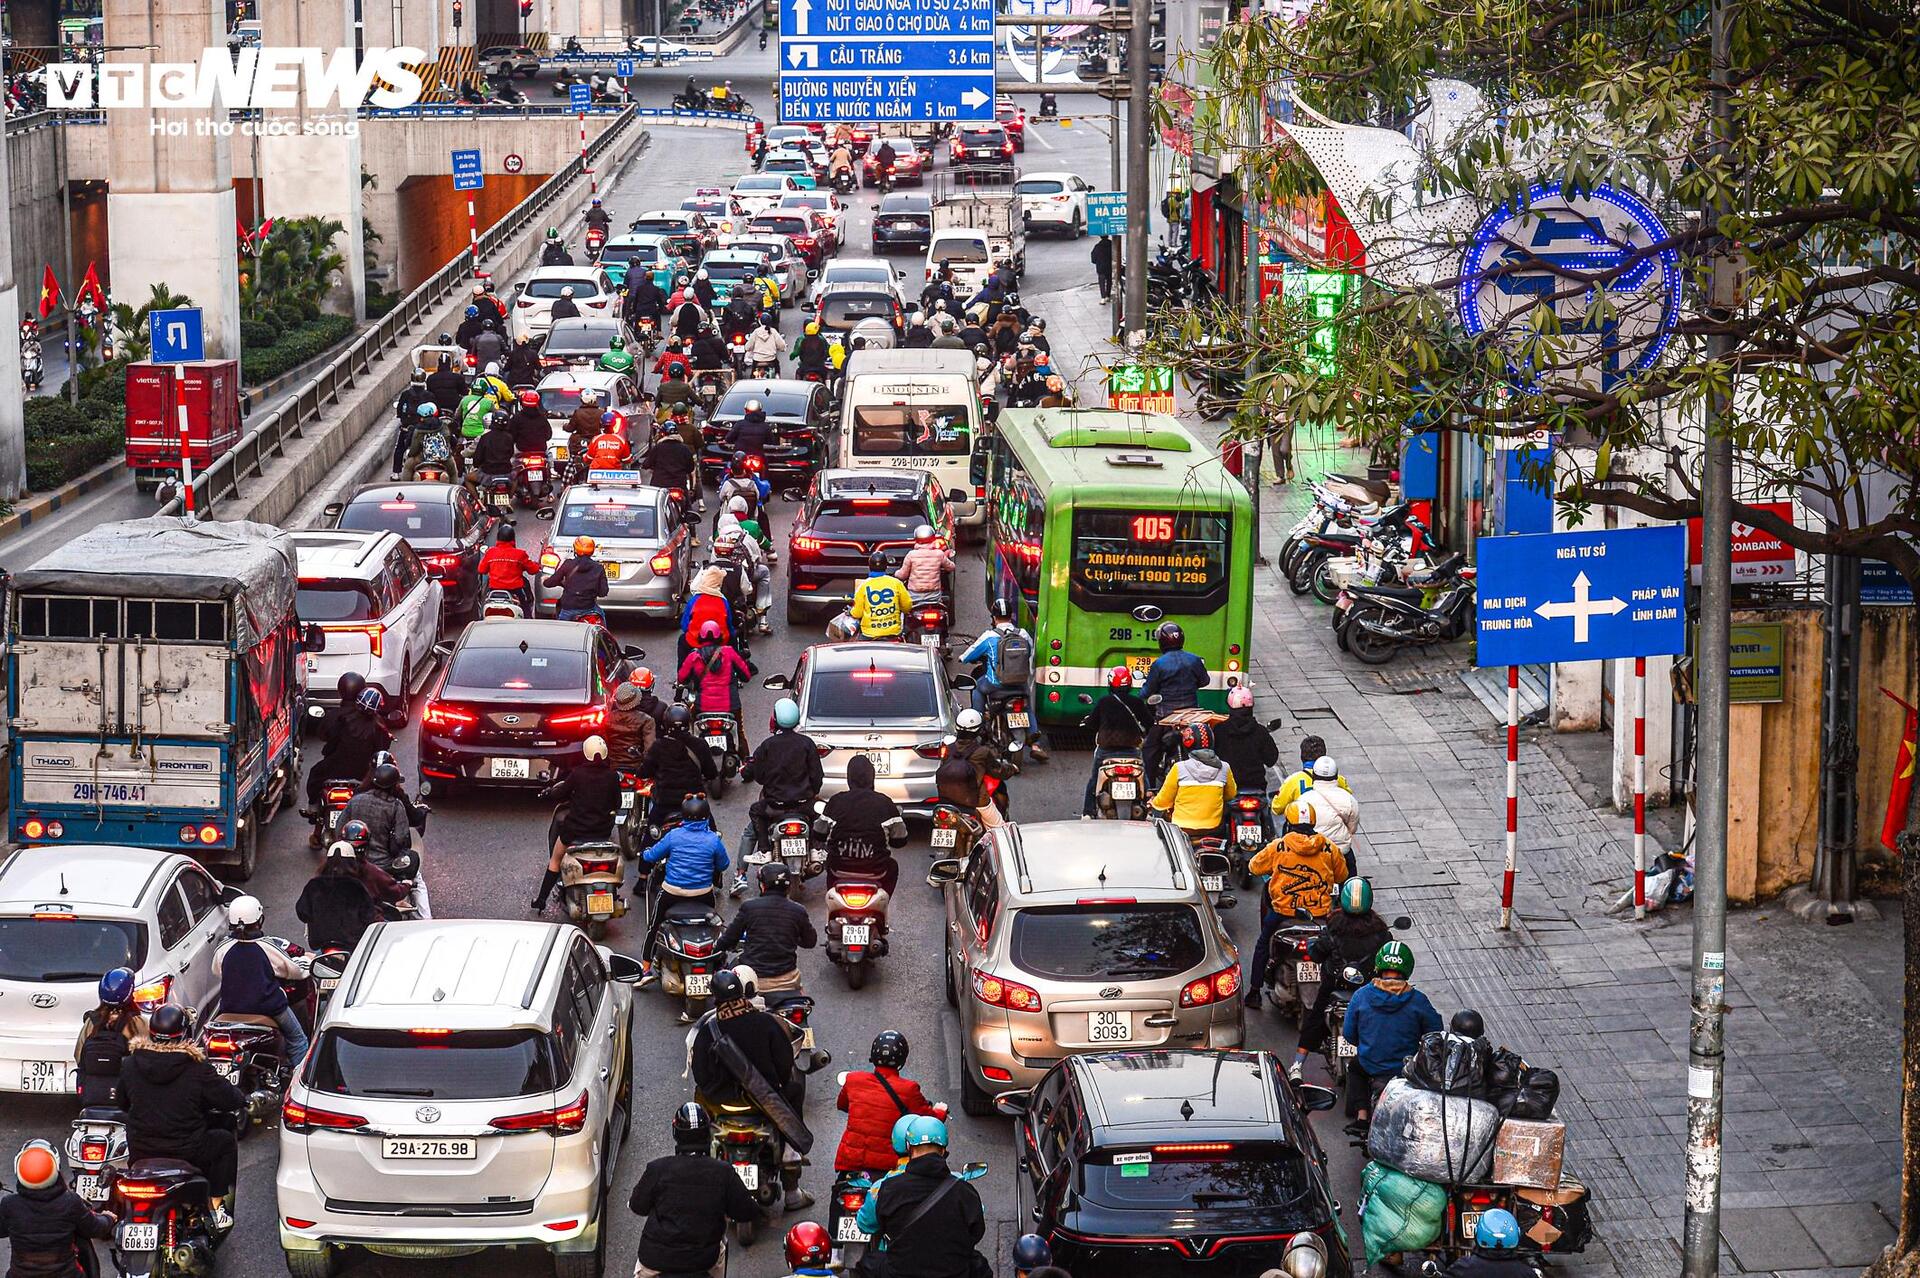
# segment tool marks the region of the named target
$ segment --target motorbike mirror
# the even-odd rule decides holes
[[[382,722],[390,729],[404,728],[408,722],[408,715],[404,708],[386,711],[382,716]]]
[[[780,491],[778,495],[782,501],[797,503],[803,500],[803,493],[796,489],[786,488]]]
[[[324,719],[326,714],[325,708],[317,704],[309,704],[306,709],[306,713],[308,717],[316,719]]]
[[[1346,983],[1357,986],[1365,983],[1364,973],[1356,966],[1347,966],[1342,971],[1342,978]]]
[[[785,690],[791,687],[791,680],[787,675],[775,673],[766,677],[762,680],[762,687],[769,690]]]
[[[302,652],[311,653],[320,653],[326,650],[326,632],[317,624],[308,624],[303,629],[300,647]]]
[[[1297,1085],[1297,1092],[1302,1107],[1311,1112],[1318,1112],[1332,1109],[1338,1100],[1333,1090],[1322,1086],[1307,1084]]]
[[[1224,875],[1231,870],[1231,862],[1226,854],[1215,852],[1206,852],[1196,855],[1196,865],[1201,875]]]
[[[817,1072],[831,1064],[832,1057],[830,1052],[818,1048],[810,1049],[796,1058],[795,1068],[805,1075]]]
[[[609,974],[613,980],[627,984],[635,984],[644,976],[645,970],[641,962],[626,955],[612,952],[607,959],[607,963]]]
[[[1396,931],[1404,931],[1409,929],[1414,925],[1412,920],[1409,916],[1401,915],[1392,920],[1391,925],[1392,929]]]
[[[957,858],[945,858],[935,861],[930,865],[927,875],[927,881],[930,886],[939,887],[959,881],[964,869],[963,862]]]
[[[962,1172],[962,1177],[967,1179],[976,1178],[984,1174],[988,1169],[988,1164],[984,1162],[970,1162],[963,1165]]]
[[[544,521],[551,521],[555,514],[555,508],[551,506],[545,506],[536,509],[535,514],[537,519]]]
[[[962,674],[954,677],[951,682],[951,686],[958,691],[971,691],[976,685],[976,679],[971,674]]]
[[[1143,698],[1147,704],[1153,706],[1157,706],[1161,704],[1163,700],[1163,695],[1156,693]]]
[[[996,1110],[1008,1117],[1017,1119],[1027,1114],[1030,1098],[1030,1089],[1017,1089],[1012,1091],[1001,1093],[994,1097],[993,1103]]]

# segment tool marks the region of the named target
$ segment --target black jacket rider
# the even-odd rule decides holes
[[[605,760],[589,760],[573,768],[558,782],[541,792],[541,797],[562,801],[568,806],[559,828],[560,838],[568,844],[608,840],[612,836],[615,815],[619,810],[621,788],[619,774]]]
[[[760,784],[762,801],[769,806],[797,806],[817,796],[823,784],[824,775],[816,743],[808,736],[790,729],[779,729],[762,740],[743,770],[742,779]]]
[[[115,1222],[112,1216],[94,1211],[58,1177],[52,1184],[38,1189],[24,1189],[0,1199],[0,1236],[11,1243],[11,1259],[7,1278],[73,1278],[79,1272],[76,1245],[90,1247],[90,1240],[111,1238]]]
[[[818,935],[805,907],[783,895],[762,895],[744,901],[718,940],[718,948],[723,951],[731,951],[745,941],[739,960],[764,976],[775,976],[795,971],[798,966],[798,949],[816,947]]]

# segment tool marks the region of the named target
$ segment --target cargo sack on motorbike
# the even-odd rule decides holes
[[[1366,1263],[1375,1265],[1386,1255],[1427,1248],[1440,1236],[1448,1197],[1443,1187],[1412,1177],[1380,1162],[1368,1162],[1362,1173],[1362,1194],[1359,1206]]]
[[[716,1054],[753,1103],[766,1116],[789,1146],[802,1155],[810,1151],[815,1139],[801,1116],[790,1104],[782,1092],[763,1075],[728,1034],[723,1031],[717,1013],[709,1013],[707,1019]]]
[[[1555,1071],[1538,1068],[1529,1068],[1524,1071],[1520,1085],[1512,1094],[1502,1112],[1503,1117],[1540,1121],[1550,1119],[1559,1094],[1559,1082]]]
[[[1501,1120],[1497,1110],[1485,1101],[1419,1089],[1403,1078],[1390,1080],[1374,1111],[1366,1149],[1370,1158],[1419,1179],[1445,1185],[1485,1181],[1491,1171],[1494,1145]]]
[[[1557,1190],[1522,1188],[1515,1191],[1512,1209],[1524,1240],[1538,1246],[1541,1251],[1556,1254],[1580,1253],[1593,1237],[1590,1197],[1586,1187],[1571,1177],[1563,1176]]]
[[[1493,1051],[1484,1038],[1472,1038],[1439,1031],[1423,1035],[1415,1052],[1407,1060],[1401,1075],[1411,1086],[1424,1090],[1484,1100],[1489,1098],[1488,1083]]]
[[[1518,1090],[1527,1067],[1524,1059],[1508,1048],[1500,1047],[1492,1051],[1487,1077],[1487,1100],[1494,1104],[1504,1117],[1509,1115],[1512,1097]]]
[[[1002,688],[1023,688],[1033,675],[1033,643],[1024,633],[1002,632],[998,639],[996,658],[996,679]]]

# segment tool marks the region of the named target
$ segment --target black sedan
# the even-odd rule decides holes
[[[448,654],[421,714],[419,765],[421,792],[443,797],[465,784],[526,788],[545,785],[564,769],[581,763],[583,741],[604,727],[607,694],[644,654],[639,648],[622,648],[603,626],[586,622],[528,619],[488,619],[469,626]]]
[[[389,531],[398,535],[416,551],[428,572],[443,585],[443,618],[454,622],[477,615],[486,592],[479,568],[480,559],[492,542],[497,521],[470,490],[459,484],[405,482],[361,486],[346,502],[329,504],[323,513],[328,526],[349,531]]]
[[[1171,1278],[1203,1271],[1212,1278],[1252,1278],[1278,1266],[1287,1247],[1300,1234],[1314,1235],[1325,1249],[1328,1278],[1350,1278],[1353,1269],[1336,1218],[1324,1157],[1305,1112],[1326,1110],[1336,1099],[1329,1089],[1290,1083],[1270,1053],[1238,1051],[1158,1050],[1067,1056],[1031,1089],[1000,1095],[998,1107],[1016,1117],[1017,1209],[1031,1208],[1036,1231],[1050,1241],[1054,1262],[1080,1278]]]
[[[924,252],[930,243],[932,228],[932,202],[928,196],[916,193],[894,193],[883,197],[875,212],[872,233],[872,249],[876,254],[897,248],[910,248]]]
[[[784,379],[737,380],[703,425],[704,443],[699,460],[709,483],[717,486],[734,452],[727,439],[735,423],[743,417],[748,403],[758,399],[776,431],[764,452],[764,476],[776,491],[805,489],[831,451],[831,433],[835,427],[828,389],[815,382]]]

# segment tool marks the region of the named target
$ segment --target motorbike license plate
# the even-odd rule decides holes
[[[1030,716],[1025,712],[1017,712],[1009,711],[1006,716],[1008,728],[1023,729],[1030,727]]]
[[[530,778],[530,760],[519,758],[495,758],[488,761],[488,776],[494,779],[513,779],[524,780]]]
[[[1224,890],[1224,875],[1201,875],[1201,885],[1204,892],[1220,892]]]
[[[958,831],[951,828],[937,828],[931,831],[931,846],[937,848],[956,848]]]
[[[315,987],[318,992],[323,994],[332,992],[338,987],[339,977],[316,977],[314,981]]]
[[[711,973],[689,973],[685,978],[685,990],[688,995],[696,997],[703,997],[709,994],[710,990]]]
[[[800,1049],[811,1050],[815,1048],[815,1033],[811,1025],[803,1028],[799,1042]]]
[[[941,646],[942,638],[939,634],[923,633],[920,637],[920,642],[923,647],[930,649],[936,649]]]
[[[860,924],[847,924],[842,927],[842,943],[849,946],[857,945],[862,946],[869,944],[870,930],[870,925]]]
[[[450,1138],[384,1137],[381,1143],[381,1155],[383,1159],[403,1160],[416,1159],[473,1159],[477,1157],[477,1141],[472,1137]]]
[[[73,1184],[75,1192],[84,1199],[90,1202],[99,1202],[106,1200],[107,1192],[102,1183],[102,1175],[95,1173],[82,1173],[74,1175]]]
[[[1356,1045],[1342,1038],[1338,1038],[1336,1049],[1336,1056],[1343,1058],[1350,1058],[1355,1056],[1357,1052]]]
[[[783,856],[790,855],[805,855],[808,847],[807,839],[799,837],[784,837],[780,839],[780,851]]]
[[[233,1083],[239,1076],[239,1063],[234,1060],[216,1057],[210,1060],[220,1078]]]
[[[704,742],[712,749],[723,750],[729,746],[729,739],[723,735],[707,735]]]
[[[151,1251],[157,1247],[159,1238],[159,1227],[157,1223],[126,1223],[118,1226],[116,1233],[116,1248],[124,1252]]]
[[[21,1092],[55,1094],[68,1090],[66,1084],[69,1067],[67,1063],[58,1061],[22,1061],[20,1066]]]
[[[1130,655],[1125,658],[1126,665],[1135,678],[1143,681],[1150,669],[1155,658],[1147,655]]]
[[[1088,1041],[1092,1043],[1121,1042],[1133,1042],[1133,1028],[1130,1013],[1118,1010],[1096,1010],[1088,1013]]]
[[[1138,786],[1136,781],[1112,781],[1109,786],[1111,797],[1116,800],[1138,800]]]
[[[732,1166],[745,1188],[752,1190],[757,1190],[759,1186],[759,1165],[751,1163],[737,1163]]]
[[[1257,824],[1241,824],[1236,826],[1236,838],[1241,845],[1251,846],[1258,843],[1262,833],[1261,827]]]
[[[621,574],[621,564],[614,562],[606,562],[604,566],[609,581],[618,580]]]
[[[872,750],[856,752],[865,754],[872,763],[877,777],[890,777],[894,775],[892,751],[888,750]]]
[[[589,894],[586,903],[587,912],[590,916],[611,915],[616,907],[611,891],[597,891]]]
[[[540,481],[544,480],[545,474],[544,468],[528,467],[525,472],[526,478],[530,481]]]
[[[630,791],[622,791],[620,798],[620,808],[624,811],[631,810],[634,805],[634,792]]]
[[[860,1229],[855,1215],[840,1216],[836,1223],[834,1240],[839,1243],[864,1242],[870,1241],[870,1236]]]
[[[1296,964],[1296,982],[1302,984],[1318,983],[1322,980],[1321,966],[1318,962],[1301,961]]]

